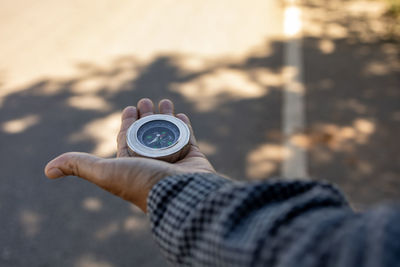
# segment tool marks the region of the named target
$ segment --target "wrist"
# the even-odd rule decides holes
[[[178,168],[179,167],[174,166],[172,167],[168,167],[163,170],[160,170],[154,173],[141,187],[143,189],[136,199],[133,201],[131,201],[145,213],[147,213],[147,199],[153,187],[159,182],[165,178],[171,176],[179,175],[185,173]]]

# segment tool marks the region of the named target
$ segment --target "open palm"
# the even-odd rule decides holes
[[[136,120],[154,113],[154,105],[152,101],[148,99],[142,99],[137,103],[137,108],[132,106],[125,108],[122,114],[122,119],[120,131],[117,138],[117,158],[109,159],[103,159],[87,153],[73,152],[65,153],[49,162],[45,169],[46,175],[50,178],[57,178],[69,175],[77,176],[85,179],[122,198],[133,203],[146,212],[146,203],[147,197],[152,187],[159,181],[167,176],[179,174],[198,172],[215,172],[214,168],[200,151],[197,145],[190,122],[187,116],[183,114],[178,114],[175,116],[185,122],[191,130],[190,149],[187,155],[174,163],[168,163],[160,160],[134,157],[129,156],[126,140],[126,133],[130,125]],[[174,115],[174,106],[171,101],[166,99],[159,102],[159,111],[163,114]]]

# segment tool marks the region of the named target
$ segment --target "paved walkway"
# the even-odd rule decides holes
[[[92,152],[104,156],[111,156],[115,153],[114,136],[118,127],[120,111],[127,105],[135,104],[138,99],[145,96],[158,100],[167,96],[175,101],[178,109],[191,115],[204,150],[216,160],[222,171],[227,171],[238,161],[241,167],[233,170],[237,177],[244,179],[246,159],[244,152],[255,145],[252,134],[260,141],[264,138],[262,133],[272,122],[278,132],[280,121],[279,89],[282,54],[282,7],[278,1],[250,0],[224,0],[178,1],[174,0],[136,1],[87,0],[83,1],[11,0],[0,3],[0,134],[1,177],[0,198],[0,266],[166,266],[151,238],[146,218],[130,205],[74,177],[58,181],[49,181],[44,178],[43,168],[47,160],[61,152],[73,150]],[[237,123],[243,123],[248,117],[243,115],[247,109],[254,117],[246,127],[233,127]],[[267,110],[272,114],[255,119],[255,115]],[[225,153],[237,154],[233,158],[223,159]],[[273,81],[265,80],[265,75],[272,77]],[[233,114],[242,113],[236,121]],[[246,134],[246,128],[255,130]],[[248,142],[242,142],[242,138],[249,138]],[[201,84],[212,87],[203,88]]]
[[[350,196],[351,203],[357,208],[363,208],[383,200],[398,199],[400,187],[399,127],[400,113],[398,47],[384,40],[378,16],[383,6],[372,1],[328,1],[305,1],[299,10],[296,1],[261,0],[181,1],[172,0],[134,1],[89,0],[83,1],[9,0],[0,2],[0,166],[2,173],[0,180],[0,266],[165,266],[165,262],[152,241],[146,217],[132,206],[81,180],[72,177],[57,181],[50,181],[44,178],[43,167],[50,158],[66,151],[84,151],[107,157],[115,154],[114,137],[118,128],[120,112],[125,106],[135,104],[142,96],[158,100],[165,97],[173,99],[179,111],[190,115],[201,147],[219,171],[237,179],[257,180],[280,174],[328,180],[339,184]]]

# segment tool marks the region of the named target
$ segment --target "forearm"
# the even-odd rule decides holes
[[[291,260],[286,257],[291,252],[294,260],[297,248],[295,242],[312,238],[317,239],[318,235],[328,230],[338,221],[342,221],[345,217],[353,215],[342,195],[330,185],[321,183],[296,181],[286,182],[275,180],[260,183],[243,183],[227,180],[216,175],[206,174],[190,174],[179,176],[169,177],[160,182],[152,189],[148,201],[148,208],[154,236],[168,260],[175,264],[197,266],[253,266],[259,264],[266,264],[272,266],[285,260]],[[318,228],[309,227],[314,221],[318,221]]]

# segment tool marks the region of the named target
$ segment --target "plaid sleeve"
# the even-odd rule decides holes
[[[381,259],[381,254],[366,254],[365,250],[367,226],[364,219],[380,226],[386,225],[378,218],[389,218],[387,211],[374,212],[369,215],[361,216],[352,212],[341,193],[330,184],[307,181],[291,181],[271,180],[263,182],[248,183],[231,181],[214,174],[202,174],[198,173],[169,177],[156,184],[151,191],[148,200],[148,208],[153,234],[163,253],[172,264],[178,266],[323,266],[363,266],[359,260],[367,256],[372,258]],[[392,251],[399,252],[399,247],[393,247],[393,242],[389,242],[392,246]],[[379,237],[382,242],[385,235],[381,233]],[[394,265],[370,265],[374,266],[396,266]],[[373,245],[367,248],[376,249]]]

